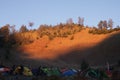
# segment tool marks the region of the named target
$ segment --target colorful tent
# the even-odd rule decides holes
[[[51,71],[51,75],[53,75],[60,76],[61,74],[58,68],[53,68]]]
[[[11,70],[8,68],[3,68],[5,67],[1,68],[0,67],[0,72],[6,72]]]
[[[77,72],[75,70],[69,69],[71,70],[68,70],[62,73],[62,76],[72,76],[76,74]]]
[[[105,71],[98,70],[92,69],[90,69],[86,72],[85,77],[97,79],[105,78],[109,78],[107,74],[106,75]]]
[[[14,72],[14,74],[18,74],[28,76],[32,76],[33,75],[31,70],[27,67],[23,67],[23,70],[21,66],[19,66],[17,67],[16,68]]]
[[[23,75],[28,76],[32,76],[33,75],[31,70],[27,67],[24,67]]]
[[[0,68],[0,75],[8,75],[8,72],[10,72],[10,69],[5,67],[1,67],[3,68]]]
[[[46,67],[41,70],[45,71],[43,72],[46,73],[47,76],[53,76],[51,75],[60,76],[61,74],[61,73],[58,68],[48,68]]]

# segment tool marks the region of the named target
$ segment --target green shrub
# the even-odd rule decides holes
[[[49,37],[49,40],[53,40],[54,38],[55,37],[51,35],[47,36]]]

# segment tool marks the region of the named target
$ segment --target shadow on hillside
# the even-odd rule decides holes
[[[37,66],[43,65],[52,66],[67,66],[69,67],[74,66],[78,66],[80,65],[82,60],[85,60],[92,65],[105,65],[107,61],[108,62],[111,64],[117,63],[120,58],[120,33],[116,33],[118,34],[115,34],[106,39],[99,44],[93,47],[88,48],[81,50],[76,49],[76,47],[79,45],[74,46],[74,48],[69,52],[65,55],[62,55],[53,60],[45,59],[33,59],[23,58],[28,56],[30,55],[26,55],[22,52],[20,52],[24,54],[22,54],[21,55],[18,51],[12,53],[19,53],[19,54],[13,56],[15,57],[10,61],[12,62],[5,62],[5,64],[11,63],[12,64],[22,64],[26,66],[34,66],[32,67]]]
[[[93,47],[82,50],[78,50],[74,49],[66,55],[59,56],[56,60],[59,59],[57,60],[62,60],[69,64],[80,64],[82,60],[85,60],[92,65],[100,65],[98,66],[102,65],[106,65],[106,62],[109,62],[110,64],[114,64],[118,62],[120,59],[120,33],[118,33],[113,35],[112,35],[108,38],[103,41],[97,45]],[[76,46],[75,47],[76,49]]]

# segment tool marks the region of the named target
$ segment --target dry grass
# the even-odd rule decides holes
[[[69,38],[72,36],[70,36],[66,38],[58,38],[58,37],[53,40],[49,40],[47,36],[44,37],[40,39],[35,41],[34,43],[27,45],[21,47],[21,48],[24,52],[29,54],[30,56],[31,54],[31,58],[44,58],[53,59],[62,54],[64,54],[68,52],[71,52],[69,51],[73,49],[70,48],[74,48],[74,46],[78,45],[77,46],[76,48],[81,49],[85,48],[86,47],[88,47],[86,48],[91,47],[96,45],[102,41],[106,38],[107,38],[108,35],[93,35],[88,33],[88,29],[86,30],[84,30],[78,33],[73,35],[74,37],[74,39],[72,40]]]
[[[107,34],[103,34],[99,35],[95,34],[90,34],[88,33],[89,29],[85,29],[80,32],[78,32],[73,35],[69,35],[69,36],[65,38],[59,37],[54,38],[53,40],[49,40],[48,36],[45,36],[36,40],[32,43],[31,44],[23,45],[17,48],[18,51],[11,50],[12,55],[14,55],[14,58],[12,62],[9,63],[18,63],[33,65],[46,64],[46,63],[50,65],[56,65],[61,66],[59,65],[72,66],[76,66],[80,65],[80,61],[83,59],[85,59],[92,64],[102,64],[106,63],[102,61],[106,61],[106,54],[108,58],[107,59],[112,62],[113,60],[113,63],[118,60],[119,56],[119,39],[120,39],[118,34],[120,33],[119,31]],[[110,37],[115,36],[116,34],[117,39],[113,37],[113,39]],[[71,37],[75,37],[72,39],[71,41]],[[116,42],[115,44],[113,43]]]

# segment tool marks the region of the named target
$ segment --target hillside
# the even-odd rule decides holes
[[[34,43],[27,45],[19,47],[18,50],[22,53],[17,55],[21,56],[20,59],[22,58],[23,62],[26,64],[28,63],[33,65],[37,65],[38,63],[44,65],[50,65],[63,66],[67,66],[71,65],[72,66],[76,66],[80,65],[80,64],[82,60],[86,60],[92,65],[105,65],[106,61],[108,61],[112,64],[118,61],[120,57],[119,51],[120,43],[119,45],[120,37],[120,32],[113,32],[113,33],[97,35],[98,34],[92,35],[94,34],[89,34],[88,31],[90,29],[86,29],[73,35],[71,35],[66,38],[56,38],[52,40],[49,40],[47,36],[44,36],[44,37],[37,40]],[[71,40],[71,36],[75,38]],[[32,62],[32,63],[30,62],[31,60]]]
[[[108,35],[93,35],[88,33],[88,30],[84,30],[80,32],[73,35],[71,35],[75,38],[73,40],[69,39],[72,37],[70,36],[66,38],[56,38],[53,40],[49,40],[47,36],[44,37],[38,40],[31,44],[27,45],[21,47],[20,50],[25,53],[28,53],[30,59],[31,58],[35,59],[38,58],[45,59],[45,58],[49,59],[53,59],[58,57],[60,55],[64,55],[69,52],[72,52],[70,51],[76,49],[80,50],[95,46],[96,45],[105,39]]]
[[[15,48],[10,51],[9,57],[12,56],[11,59],[12,60],[6,61],[2,58],[2,56],[6,55],[1,54],[1,63],[2,62],[7,65],[16,64],[22,64],[32,66],[44,65],[57,66],[65,66],[69,67],[71,66],[76,67],[80,66],[80,64],[82,60],[86,60],[90,65],[94,65],[98,66],[105,65],[107,61],[108,62],[111,64],[117,63],[120,58],[120,53],[119,55],[120,49],[119,51],[120,43],[119,45],[120,37],[120,31],[115,31],[111,33],[105,34],[91,34],[87,31],[89,31],[89,28],[86,28],[81,31],[69,36],[64,38],[60,37],[57,37],[52,40],[49,39],[48,36],[45,36],[41,38],[36,40],[32,43],[20,46]],[[1,53],[5,53],[5,50],[1,49],[0,50]]]

